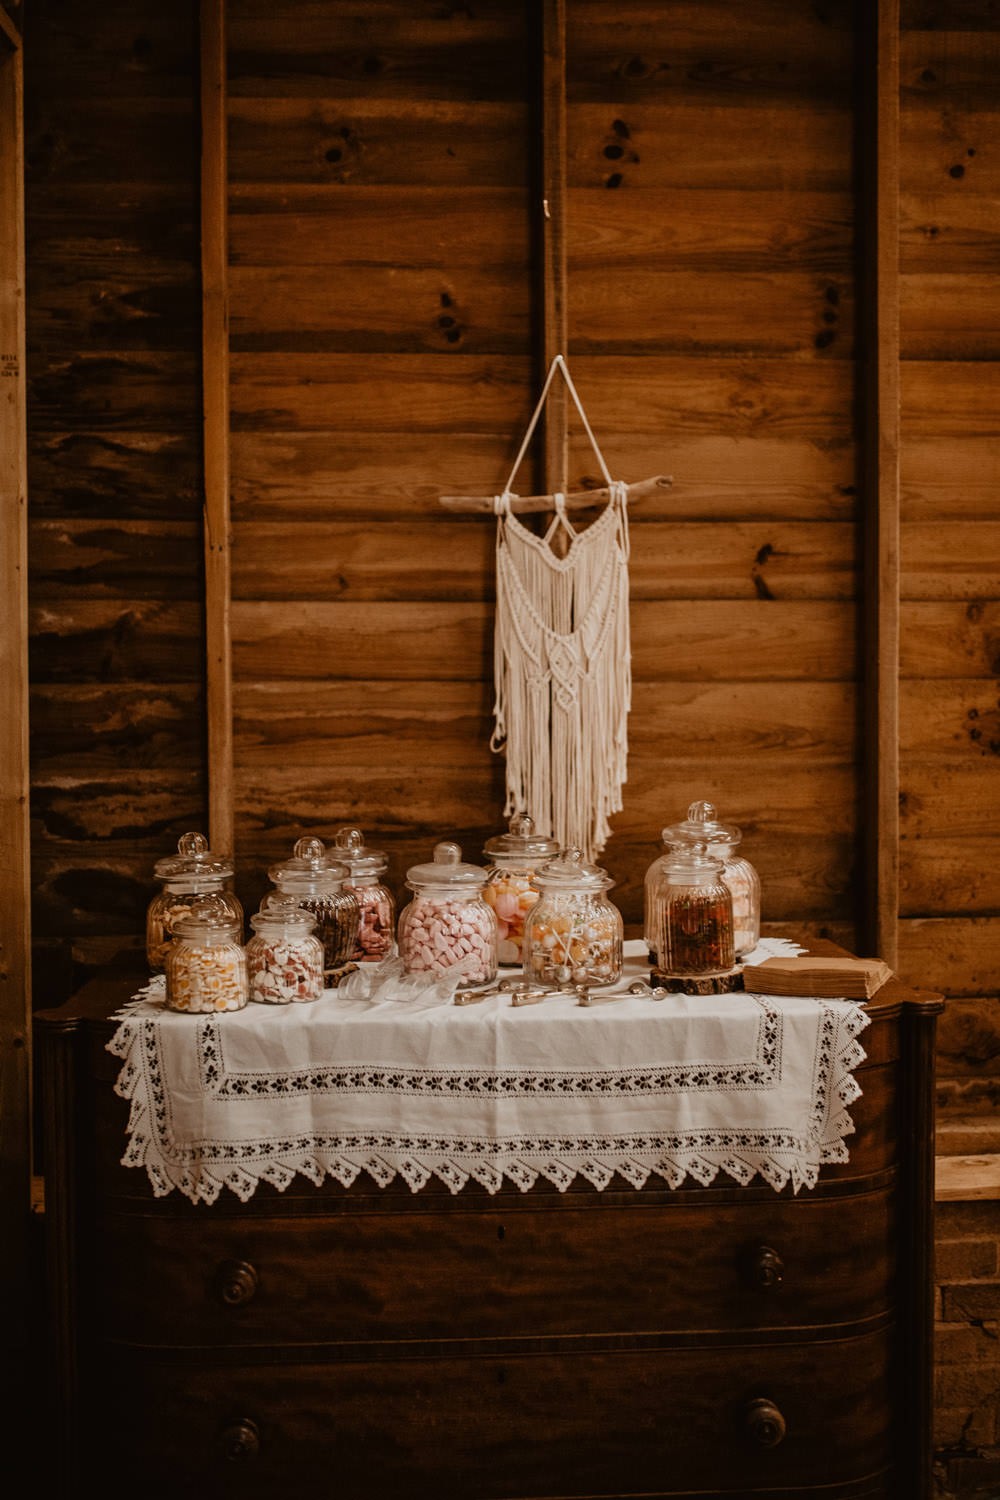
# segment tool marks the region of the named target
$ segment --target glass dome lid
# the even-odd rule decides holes
[[[157,861],[154,866],[154,873],[158,879],[187,878],[224,879],[232,876],[235,870],[231,855],[210,852],[207,839],[201,833],[189,832],[182,835],[177,844],[177,853]]]
[[[415,865],[407,870],[406,886],[411,889],[432,885],[446,886],[454,889],[456,893],[469,892],[482,887],[487,879],[487,871],[481,866],[463,862],[461,858],[461,847],[453,841],[442,841],[435,846],[431,862]]]
[[[279,924],[290,930],[293,937],[303,937],[311,933],[316,927],[316,919],[310,912],[300,906],[293,895],[274,892],[265,895],[261,901],[259,911],[249,919],[255,932],[266,926]]]
[[[366,843],[363,832],[357,827],[349,826],[339,829],[334,838],[335,857],[343,862],[348,868],[352,881],[361,882],[377,878],[388,867],[388,856],[384,851],[369,847]]]
[[[230,908],[218,895],[207,894],[197,899],[174,924],[173,932],[175,939],[197,942],[209,938],[237,934],[241,924]]]
[[[734,848],[741,840],[742,834],[738,826],[725,824],[718,819],[716,807],[708,801],[695,801],[690,804],[686,819],[663,828],[660,834],[665,845],[679,845],[696,843],[725,845]]]
[[[724,860],[712,851],[711,845],[701,842],[688,845],[675,845],[661,861],[664,871],[673,884],[710,884],[722,881],[725,868]]]
[[[560,892],[601,891],[612,887],[614,882],[603,867],[586,862],[578,848],[571,847],[564,850],[554,858],[540,865],[534,872],[534,882],[540,890]]]
[[[321,881],[326,885],[347,880],[350,873],[347,865],[329,854],[321,839],[314,837],[302,837],[294,845],[292,857],[268,869],[269,878],[276,883],[292,885],[303,885]]]
[[[490,838],[484,845],[484,855],[490,858],[507,861],[522,860],[526,863],[551,858],[559,853],[559,844],[555,838],[535,833],[534,821],[527,813],[517,813],[510,820],[508,832]]]

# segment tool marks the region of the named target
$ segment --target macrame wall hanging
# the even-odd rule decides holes
[[[611,478],[562,355],[555,356],[503,492],[494,498],[442,497],[442,503],[457,509],[493,509],[496,516],[496,609],[494,647],[495,706],[491,748],[506,755],[506,815],[526,811],[539,831],[554,836],[563,847],[578,846],[589,860],[600,854],[611,832],[609,817],[622,808],[622,789],[627,777],[627,723],[631,700],[631,661],[629,615],[629,499],[672,482],[664,476],[631,487]],[[607,485],[604,491],[521,498],[510,488],[525,456],[557,370],[563,376]],[[555,512],[547,530],[539,537],[519,520],[517,512],[545,509]],[[567,512],[593,506],[606,498],[604,509],[587,529],[574,529]]]

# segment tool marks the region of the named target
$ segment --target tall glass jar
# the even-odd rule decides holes
[[[356,896],[343,887],[349,876],[348,867],[328,854],[323,842],[315,837],[302,837],[295,843],[291,858],[269,869],[269,877],[279,892],[294,897],[300,907],[312,914],[316,921],[316,930],[324,948],[324,979],[328,984],[339,977],[337,973],[350,959],[354,949],[359,923],[359,906]]]
[[[295,897],[274,892],[264,897],[259,910],[250,920],[254,933],[246,946],[250,1001],[275,1004],[311,1001],[321,997],[324,985],[324,946],[316,934],[316,918],[300,906]]]
[[[526,978],[554,985],[588,984],[601,985],[612,983],[621,977],[623,962],[623,918],[605,894],[614,883],[603,868],[584,862],[579,849],[570,848],[537,868],[534,878],[540,892],[539,899],[526,918],[524,930],[524,971]]]
[[[446,974],[458,968],[461,974],[459,989],[492,981],[497,973],[496,920],[492,909],[482,897],[487,875],[482,867],[462,862],[460,845],[449,841],[436,844],[431,862],[410,867],[405,885],[415,894],[400,914],[398,928],[399,953],[406,973]]]
[[[490,862],[484,898],[494,911],[497,921],[499,963],[503,965],[521,965],[523,958],[523,938],[525,917],[537,900],[539,894],[534,881],[534,873],[538,866],[558,854],[559,844],[554,838],[534,833],[534,820],[523,812],[511,818],[508,832],[489,839],[484,846],[484,854]]]
[[[176,924],[174,938],[166,955],[166,1007],[176,1011],[194,1013],[215,1013],[242,1009],[248,1002],[248,981],[246,953],[241,943],[241,923],[216,894],[199,897]]]
[[[200,833],[188,832],[178,840],[177,853],[156,862],[153,874],[164,884],[148,906],[146,920],[146,954],[151,973],[164,972],[167,955],[178,923],[202,895],[216,895],[238,925],[241,937],[244,913],[239,899],[225,884],[235,873],[231,856],[211,852],[205,837]]]
[[[668,852],[674,848],[706,844],[710,853],[723,861],[725,880],[732,894],[735,950],[738,959],[746,957],[758,945],[760,930],[761,889],[758,874],[750,862],[735,851],[743,838],[739,827],[719,821],[714,804],[697,800],[688,807],[687,819],[662,829],[662,838]],[[663,859],[662,855],[647,871],[645,891],[646,939],[652,955],[655,948],[655,936],[650,927],[653,891]]]
[[[395,946],[396,905],[393,894],[381,878],[388,866],[388,857],[384,852],[367,846],[362,831],[354,826],[338,830],[334,840],[335,856],[347,866],[350,875],[344,889],[356,896],[359,906],[359,926],[352,956],[354,962],[377,962],[391,955]]]
[[[732,894],[725,879],[723,862],[703,843],[687,846],[675,846],[661,861],[653,897],[653,922],[655,937],[655,969],[669,977],[712,977],[729,972],[735,965]]]

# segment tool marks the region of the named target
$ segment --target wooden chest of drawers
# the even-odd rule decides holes
[[[891,982],[872,1003],[848,1165],[823,1168],[817,1189],[795,1195],[761,1186],[668,1189],[664,1186],[483,1191],[424,1188],[292,1184],[284,1194],[263,1185],[245,1206],[230,1195],[208,1208],[173,1195],[155,1200],[142,1171],[120,1167],[128,1106],[112,1092],[118,1064],[104,1049],[113,1027],[106,1017],[134,988],[129,980],[94,982],[72,1005],[40,1016],[55,1404],[60,1416],[54,1493],[83,1494],[97,1476],[106,1495],[335,1496],[340,1500],[513,1500],[517,1497],[705,1496],[916,1500],[929,1493],[933,1038],[938,1002]]]

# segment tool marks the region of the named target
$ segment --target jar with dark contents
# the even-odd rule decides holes
[[[652,961],[655,956],[655,935],[652,929],[653,895],[665,860],[675,848],[690,848],[697,844],[705,844],[712,855],[723,861],[723,876],[732,896],[734,942],[737,959],[746,958],[758,944],[760,931],[761,887],[759,877],[753,865],[737,851],[742,835],[740,828],[719,819],[715,806],[706,800],[690,803],[686,819],[663,828],[662,837],[667,853],[652,863],[647,873],[645,887],[646,939]]]
[[[377,962],[392,955],[395,949],[396,904],[393,894],[381,878],[388,866],[388,856],[382,851],[368,846],[361,830],[355,827],[346,827],[338,830],[334,840],[335,857],[347,866],[350,875],[344,889],[356,897],[359,907],[359,925],[352,956],[354,963]]]
[[[735,965],[732,894],[724,878],[724,864],[704,843],[674,849],[661,860],[659,874],[654,888],[652,920],[655,945],[655,970],[671,978],[708,978],[728,973]]]
[[[533,878],[541,894],[525,919],[523,943],[523,970],[527,979],[559,987],[578,984],[605,985],[619,980],[623,965],[623,918],[605,894],[613,883],[604,868],[584,862],[580,849],[570,848],[538,867]]]
[[[554,838],[535,833],[533,820],[528,814],[516,814],[510,821],[508,832],[489,839],[484,846],[484,854],[490,861],[484,899],[493,909],[497,920],[498,958],[501,965],[521,965],[523,958],[523,939],[525,918],[538,899],[538,891],[533,879],[537,866],[559,854],[559,844]]]
[[[163,887],[149,904],[146,919],[146,952],[150,971],[155,974],[165,972],[167,955],[175,936],[177,925],[202,896],[217,897],[221,907],[238,925],[238,934],[241,941],[244,915],[240,901],[227,884],[235,870],[230,855],[211,851],[206,838],[200,833],[188,832],[178,840],[177,853],[156,862],[153,872]]]
[[[269,869],[269,877],[280,893],[294,896],[299,906],[316,918],[316,934],[322,943],[324,952],[324,978],[328,987],[336,983],[345,964],[350,961],[358,934],[359,904],[355,895],[343,887],[349,876],[348,867],[330,855],[322,841],[315,837],[303,837],[296,842],[291,858]]]
[[[249,919],[254,932],[246,946],[250,1000],[261,1003],[280,1004],[311,1001],[321,997],[324,985],[324,952],[322,942],[315,934],[316,920],[310,912],[302,908],[294,896],[273,892],[263,897],[259,911]]]

